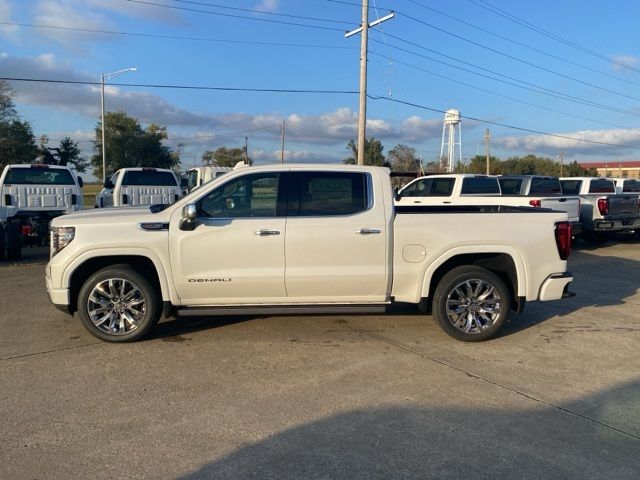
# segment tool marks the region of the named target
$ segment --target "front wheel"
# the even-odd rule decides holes
[[[105,341],[117,343],[136,341],[146,335],[158,321],[162,310],[161,300],[158,291],[151,282],[127,265],[115,265],[100,270],[87,279],[79,292],[77,309],[81,320],[86,329],[95,336]]]
[[[469,342],[487,340],[495,336],[507,319],[510,310],[511,300],[509,292],[504,282],[497,276],[491,272],[481,267],[467,265],[454,268],[441,279],[435,291],[433,301],[433,314],[447,334],[459,340]]]

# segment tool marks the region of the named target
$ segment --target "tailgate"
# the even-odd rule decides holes
[[[609,200],[609,216],[633,216],[638,215],[638,195],[630,194],[624,194],[622,195],[612,195],[607,197]]]
[[[567,212],[569,221],[578,221],[580,214],[580,202],[579,197],[547,197],[541,199],[541,208],[547,208],[558,211]]]
[[[7,206],[10,205],[21,211],[52,211],[67,210],[78,203],[76,188],[72,185],[5,185],[2,189],[2,203]]]
[[[170,204],[174,202],[179,198],[180,194],[179,188],[170,186],[121,186],[121,205],[132,206],[144,206],[158,204]]]

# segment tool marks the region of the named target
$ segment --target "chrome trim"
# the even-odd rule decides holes
[[[280,235],[280,231],[267,229],[261,229],[254,232],[254,235],[261,236],[267,236]]]
[[[380,234],[381,230],[380,229],[368,228],[362,228],[360,229],[355,231],[356,234],[365,235],[376,234]]]

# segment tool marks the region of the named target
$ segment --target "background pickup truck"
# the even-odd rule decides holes
[[[53,225],[51,258],[46,270],[46,282],[51,301],[60,309],[71,313],[77,311],[84,326],[97,337],[112,343],[140,339],[164,315],[209,315],[383,312],[393,302],[410,302],[432,313],[446,332],[457,339],[468,341],[489,339],[497,334],[512,309],[521,311],[526,301],[560,299],[567,295],[572,276],[566,270],[571,241],[567,214],[543,209],[491,206],[394,207],[388,169],[377,167],[311,165],[281,165],[238,168],[201,187],[173,205],[113,210],[90,210],[57,219]]]
[[[233,169],[230,167],[224,167],[204,166],[202,167],[195,167],[190,169],[186,172],[187,178],[187,192],[190,192],[204,184],[218,177],[227,173]]]
[[[117,171],[111,178],[106,180],[103,188],[96,196],[96,208],[111,207],[126,207],[173,203],[183,196],[179,180],[171,170],[151,168],[125,168]]]
[[[15,258],[20,256],[20,249],[16,242],[27,245],[45,245],[49,238],[49,224],[52,218],[82,209],[82,179],[78,177],[66,166],[59,166],[39,164],[17,164],[6,166],[0,176],[0,207],[7,207],[7,224],[16,223],[19,227],[20,234],[17,239],[13,233],[6,238],[6,248],[10,257]],[[14,232],[14,228],[6,226],[5,230]]]
[[[445,175],[435,175],[417,178],[396,193],[396,205],[497,205],[548,208],[567,213],[568,221],[579,231],[580,227],[579,216],[579,196],[562,196],[559,180],[552,177],[522,176],[502,177],[468,174],[447,174]]]
[[[563,192],[570,195],[579,195],[581,202],[580,219],[583,226],[583,237],[588,243],[598,244],[606,241],[610,233],[614,232],[631,231],[640,228],[640,205],[638,193],[628,193],[616,194],[616,187],[613,180],[607,178],[589,177],[566,177],[560,179]]]

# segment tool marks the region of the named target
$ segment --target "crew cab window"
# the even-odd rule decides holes
[[[613,181],[604,179],[593,179],[590,183],[589,193],[615,193],[615,186]]]
[[[418,180],[407,186],[402,192],[402,196],[413,197],[423,197],[428,196],[447,197],[451,195],[454,183],[454,178],[427,178]]]
[[[497,181],[499,181],[500,188],[503,195],[519,195],[521,191],[521,188],[523,181],[522,179],[509,179],[501,178]]]
[[[280,175],[276,173],[265,173],[248,175],[232,180],[217,188],[203,198],[197,203],[198,215],[202,217],[217,218],[275,217],[277,213],[278,188]]]
[[[175,187],[178,185],[175,177],[172,172],[148,170],[150,171],[143,170],[139,171],[126,171],[123,178],[122,183],[123,186],[170,186]]]
[[[582,180],[560,180],[561,185],[562,193],[566,195],[579,195],[582,183]]]
[[[556,178],[531,178],[531,185],[529,191],[529,195],[558,195],[562,194],[562,189],[559,180]]]
[[[46,184],[49,185],[75,185],[74,179],[68,170],[60,169],[50,169],[46,167],[35,166],[27,168],[26,167],[10,168],[4,180],[5,184],[9,185],[13,184],[30,185]]]
[[[482,177],[468,177],[463,179],[462,185],[461,194],[470,194],[474,195],[483,194],[493,194],[500,195],[500,189],[499,184],[496,178]]]
[[[627,192],[636,193],[640,192],[640,181],[638,180],[625,180],[623,183],[623,192]]]
[[[354,214],[368,209],[367,180],[367,174],[346,172],[296,172],[293,176],[293,199],[290,199],[286,214],[293,216],[329,216]]]

